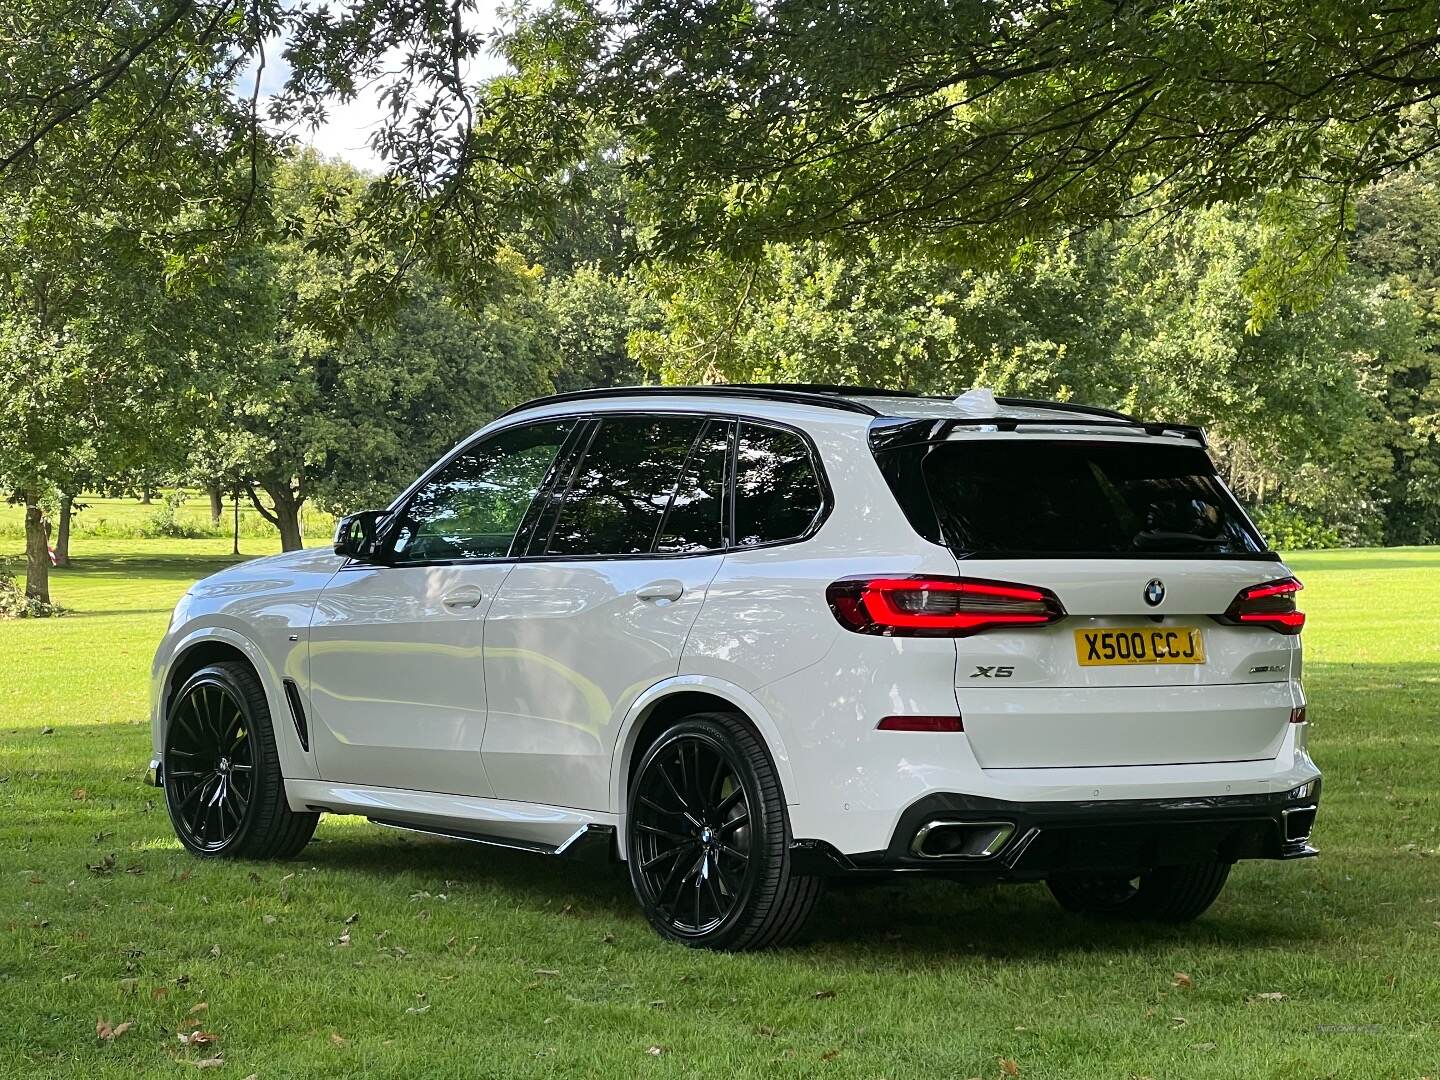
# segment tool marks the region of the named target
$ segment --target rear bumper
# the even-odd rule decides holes
[[[1028,881],[1066,872],[1137,872],[1157,866],[1216,860],[1229,863],[1243,859],[1290,860],[1318,854],[1309,841],[1319,803],[1320,782],[1319,778],[1286,792],[1162,799],[1049,802],[1016,802],[952,793],[937,793],[923,797],[905,809],[886,849],[845,855],[822,841],[796,841],[793,852],[799,872],[838,876],[907,873],[971,879]]]

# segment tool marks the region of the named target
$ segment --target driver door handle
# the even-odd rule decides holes
[[[635,596],[642,601],[676,601],[683,595],[684,589],[681,582],[674,580],[663,580],[650,583],[637,589]]]
[[[445,596],[442,601],[443,605],[449,610],[471,609],[475,608],[482,602],[483,594],[479,588],[472,586],[464,586],[453,591]]]

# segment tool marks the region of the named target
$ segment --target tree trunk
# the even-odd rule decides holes
[[[218,481],[212,481],[206,485],[209,497],[212,525],[219,525],[224,515],[224,501],[222,487]]]
[[[50,604],[49,575],[50,567],[45,516],[33,493],[26,493],[25,504],[25,520],[27,571],[25,593],[27,597]]]
[[[305,500],[288,482],[269,484],[262,480],[259,485],[270,497],[274,507],[273,511],[265,507],[259,498],[253,486],[249,486],[249,495],[258,512],[279,530],[283,551],[300,550],[304,546],[300,522],[300,510]]]
[[[55,566],[60,567],[66,567],[70,566],[69,546],[72,522],[74,496],[61,493],[60,500],[58,527],[54,546],[55,556]]]
[[[141,505],[152,505],[152,491],[147,487],[142,489]]]

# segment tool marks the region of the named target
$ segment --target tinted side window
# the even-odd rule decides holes
[[[562,421],[510,429],[485,439],[458,455],[416,493],[407,507],[392,548],[394,561],[398,564],[507,556],[512,540],[574,422]]]
[[[789,431],[742,424],[739,430],[735,500],[735,534],[737,546],[751,546],[795,538],[807,531],[823,506],[823,493],[806,444],[798,434]]]
[[[650,552],[692,446],[706,421],[699,417],[618,417],[601,421],[571,484],[546,550],[549,555],[618,555]]]
[[[686,553],[718,549],[725,546],[723,511],[726,472],[733,424],[729,421],[710,420],[692,449],[664,522],[655,550],[664,554]]]

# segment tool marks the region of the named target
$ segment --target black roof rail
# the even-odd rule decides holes
[[[711,384],[699,386],[637,386],[594,388],[556,394],[534,399],[512,408],[502,415],[507,416],[519,411],[559,403],[631,396],[673,397],[686,396],[740,398],[809,405],[840,410],[875,417],[882,415],[879,411],[863,403],[842,395],[839,389],[822,390],[812,389],[807,384]]]
[[[808,393],[845,396],[888,397],[921,399],[931,397],[913,391],[844,384],[804,383],[778,383],[757,382],[745,383],[723,384],[732,387],[765,390],[798,391]],[[936,396],[936,400],[949,400],[942,397]]]

